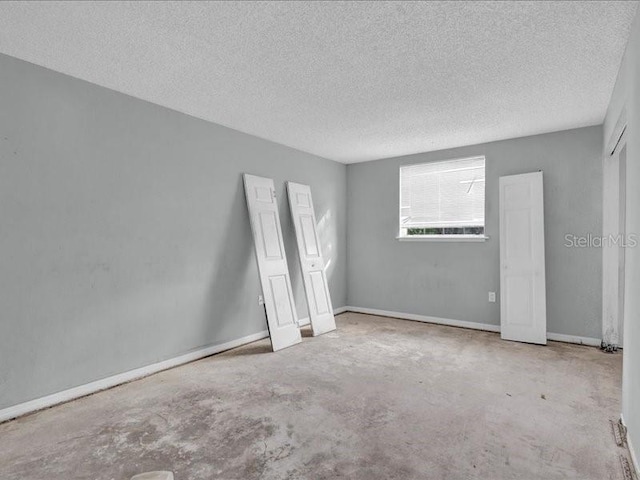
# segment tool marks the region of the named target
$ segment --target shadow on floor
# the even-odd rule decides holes
[[[269,353],[273,352],[270,342],[266,342],[260,341],[243,347],[234,349],[227,352],[226,353],[227,356],[240,356],[255,355]]]

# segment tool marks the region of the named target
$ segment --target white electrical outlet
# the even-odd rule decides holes
[[[258,303],[260,306],[264,305],[264,299],[262,295],[259,295],[258,299]]]
[[[488,301],[492,303],[495,303],[496,301],[496,292],[488,292]]]

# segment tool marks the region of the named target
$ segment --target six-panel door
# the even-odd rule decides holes
[[[303,281],[309,312],[312,331],[314,336],[336,329],[335,321],[325,270],[325,263],[322,255],[310,187],[292,182],[287,182],[287,188],[292,219],[296,235],[299,259],[302,272]]]
[[[273,350],[276,351],[294,344],[301,342],[301,338],[285,252],[273,180],[244,173],[244,185],[254,241],[255,252],[265,304],[268,326]]]
[[[528,174],[501,177],[499,181],[500,195],[500,210],[501,318],[501,335],[503,339],[542,344],[546,344],[546,305],[543,190],[542,171]]]

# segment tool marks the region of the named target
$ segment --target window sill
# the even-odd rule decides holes
[[[420,242],[484,242],[486,241],[491,237],[483,235],[433,235],[429,236],[413,235],[411,236],[399,236],[395,238],[399,241]]]

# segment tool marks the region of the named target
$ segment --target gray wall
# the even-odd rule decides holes
[[[488,303],[488,291],[499,291],[498,180],[500,176],[544,170],[544,192],[548,331],[555,333],[601,338],[601,250],[593,248],[565,248],[565,234],[601,235],[602,171],[601,164],[602,128],[597,126],[542,135],[350,165],[347,170],[348,188],[348,305],[491,324],[500,324],[500,302]],[[399,169],[401,165],[481,155],[486,155],[486,234],[492,238],[484,243],[417,242],[401,242],[395,239],[398,232]]]
[[[288,179],[311,185],[318,218],[325,218],[321,235],[324,251],[331,264],[328,274],[334,307],[346,305],[346,166],[200,120],[8,57],[0,55],[0,305],[0,404],[2,408],[182,354],[204,346],[225,342],[266,329],[262,307],[258,306],[259,285],[240,173],[249,172],[274,178],[278,190],[281,216],[300,316],[307,316],[283,182]]]
[[[640,12],[638,12],[632,26],[629,40],[605,120],[604,141],[608,142],[622,111],[626,110],[627,122],[627,166],[626,233],[639,235],[640,231],[640,48]],[[636,459],[640,460],[640,247],[626,249],[625,301],[622,411]]]

